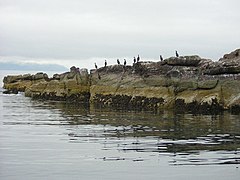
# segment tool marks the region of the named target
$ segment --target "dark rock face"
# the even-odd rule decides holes
[[[7,90],[3,91],[3,94],[18,94],[18,90],[16,89],[10,89],[12,90]]]
[[[90,93],[88,92],[79,93],[70,95],[71,96],[67,96],[66,94],[62,96],[58,96],[56,92],[52,92],[48,93],[44,92],[44,93],[37,94],[33,94],[32,97],[34,99],[48,100],[61,101],[71,102],[78,103],[88,104],[89,102],[90,97]]]
[[[235,114],[240,114],[240,105],[239,104],[237,105],[233,105],[230,109],[231,112]]]
[[[212,99],[212,103],[210,104],[206,103],[206,102],[201,104],[200,102],[194,101],[190,103],[184,103],[186,102],[182,99],[177,99],[175,102],[175,110],[178,112],[182,112],[199,113],[204,113],[217,114],[222,111],[224,110],[222,105],[219,103],[217,99]]]
[[[156,110],[160,107],[158,106],[164,102],[165,101],[161,98],[147,98],[143,96],[135,96],[135,97],[124,95],[108,95],[96,94],[94,97],[93,102],[103,107],[108,106],[110,106],[121,109],[142,110]]]

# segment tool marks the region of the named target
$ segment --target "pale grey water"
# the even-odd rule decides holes
[[[32,100],[20,94],[16,95],[5,95],[0,92],[0,179],[107,179],[224,179],[240,179],[240,116],[227,113],[219,115],[206,115],[176,114],[172,112],[161,112],[157,113],[147,112],[118,111],[111,109],[101,109],[97,108],[51,101],[47,102]]]

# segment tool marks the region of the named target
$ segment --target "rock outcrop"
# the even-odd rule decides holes
[[[238,49],[228,54],[225,54],[222,59],[221,57],[218,62],[211,63],[211,64],[204,72],[205,74],[212,75],[230,74],[239,74],[240,72],[240,49]]]
[[[26,96],[34,98],[46,99],[51,100],[57,100],[81,102],[89,102],[90,94],[90,84],[89,75],[86,69],[79,69],[73,66],[70,71],[62,74],[55,74],[52,78],[48,78],[47,74],[43,73],[38,73],[34,75],[27,74],[27,75],[12,76],[8,76],[4,77],[4,88],[8,91],[14,91],[15,92],[20,91],[24,91]]]
[[[34,75],[28,74],[12,76],[9,76],[9,75],[5,77],[4,78],[3,80],[4,84],[3,88],[16,92],[21,91],[25,91],[26,88],[32,86],[30,85],[35,84],[44,81],[48,81],[49,79],[47,74],[42,72]]]
[[[29,97],[56,100],[68,100],[78,102],[92,103],[99,106],[111,106],[117,108],[156,110],[163,109],[175,109],[181,111],[204,112],[217,112],[227,109],[240,111],[240,51],[239,49],[231,53],[225,55],[219,61],[215,62],[211,60],[201,58],[198,56],[187,56],[173,57],[157,62],[153,62],[149,61],[136,63],[131,66],[117,65],[108,66],[97,69],[91,70],[89,75],[86,69],[79,69],[73,66],[68,73],[56,74],[51,78],[44,74],[12,76],[8,76],[4,78],[4,88],[10,90],[25,91],[25,95]]]

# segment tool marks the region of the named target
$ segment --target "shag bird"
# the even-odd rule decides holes
[[[137,61],[138,63],[140,60],[140,56],[138,54]]]
[[[136,58],[134,56],[133,62],[136,63]]]
[[[117,64],[120,65],[120,62],[118,58],[117,60]]]
[[[105,59],[105,68],[107,65],[107,61]]]
[[[126,66],[126,59],[124,59],[124,66]]]
[[[179,55],[177,51],[175,51],[176,57],[179,57]]]
[[[98,68],[96,62],[95,65],[96,70]]]
[[[161,54],[160,56],[160,60],[163,61],[163,58]]]

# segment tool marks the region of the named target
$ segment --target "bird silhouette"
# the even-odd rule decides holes
[[[118,58],[117,60],[117,64],[120,65],[120,62]]]
[[[126,59],[124,59],[124,66],[126,66]]]
[[[176,57],[179,57],[179,55],[177,51],[175,51]]]
[[[96,70],[98,68],[96,62],[95,65]]]
[[[107,65],[107,61],[105,59],[105,68]]]
[[[140,56],[138,54],[137,61],[138,63],[140,60]]]
[[[160,60],[163,61],[163,58],[161,54],[160,56]]]

